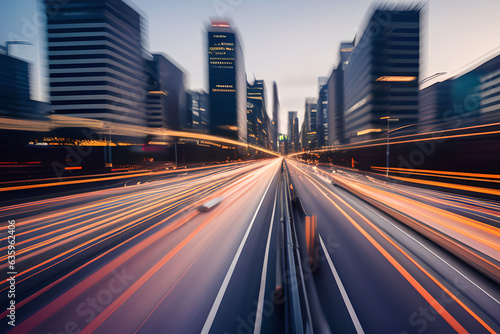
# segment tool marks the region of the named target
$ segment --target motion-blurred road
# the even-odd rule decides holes
[[[333,173],[329,170],[289,161],[291,177],[305,211],[317,215],[319,235],[322,240],[321,262],[314,278],[324,311],[332,332],[351,333],[454,333],[494,333],[499,331],[500,317],[500,291],[497,285],[445,250],[390,216],[365,202],[344,189],[331,184],[333,174],[334,182],[343,181],[351,186],[366,187],[373,191],[369,195],[384,202],[387,206],[401,210],[407,214],[421,214],[416,218],[423,219],[424,215],[433,223],[439,223],[441,218],[438,214],[446,215],[461,233],[467,234],[461,226],[469,216],[480,220],[478,230],[488,235],[478,242],[493,242],[487,247],[497,266],[499,240],[498,219],[499,207],[497,203],[479,201],[427,190],[390,184],[360,174],[337,170]],[[426,216],[426,208],[414,209],[412,205],[425,205],[434,211],[434,216]],[[416,203],[408,203],[410,197]]]
[[[2,312],[0,332],[28,333],[285,333],[287,299],[274,292],[281,278],[286,285],[287,273],[280,272],[279,244],[281,208],[278,187],[283,158],[190,171],[168,178],[150,178],[145,182],[124,183],[122,187],[51,197],[0,207],[0,215],[4,221],[15,220],[16,252],[15,328],[7,325],[9,311]],[[318,267],[313,273],[304,265],[304,280],[313,280],[325,321],[333,333],[500,333],[500,292],[494,279],[456,254],[361,197],[373,198],[417,221],[437,235],[453,239],[479,259],[498,267],[500,204],[385,182],[359,173],[314,167],[286,158],[294,190],[305,212],[317,215],[320,247]],[[2,225],[0,256],[1,273],[8,273],[7,248],[8,229]],[[295,207],[293,223],[298,234],[303,233],[304,218]],[[9,283],[5,279],[0,286],[0,301],[7,306]],[[204,211],[201,206],[213,200],[217,205]],[[332,178],[337,184],[344,183],[353,189],[331,185]]]

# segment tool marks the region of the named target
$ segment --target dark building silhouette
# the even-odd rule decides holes
[[[203,91],[188,91],[188,114],[190,115],[192,124],[192,130],[196,132],[208,132],[209,112],[209,97],[207,93]]]
[[[36,118],[40,115],[36,111],[35,105],[30,98],[30,85],[29,64],[23,60],[7,55],[0,54],[0,116],[4,117],[19,118]]]
[[[280,119],[279,115],[280,111],[280,106],[278,94],[277,83],[273,81],[273,98],[272,121],[271,126],[272,140],[271,144],[274,151],[278,151],[279,149],[278,137],[279,131],[279,123]]]
[[[153,59],[148,61],[146,66],[147,80],[147,103],[146,107],[149,127],[161,127],[173,130],[191,129],[192,125],[192,118],[188,111],[188,98],[184,84],[184,74],[182,70],[170,60],[163,55],[159,54],[153,54]]]
[[[344,42],[340,44],[339,53],[339,63],[333,71],[328,80],[328,107],[328,121],[329,125],[328,138],[328,145],[330,146],[345,143],[345,131],[344,108],[344,72],[347,65],[354,46],[353,42]]]
[[[301,132],[302,136],[302,148],[306,148],[311,149],[317,147],[317,133],[316,129],[317,121],[317,98],[306,98],[304,120]]]
[[[210,134],[242,141],[246,141],[247,137],[247,111],[246,104],[247,100],[246,87],[246,77],[242,50],[238,36],[235,30],[231,28],[229,23],[224,21],[212,21],[208,29],[208,64],[210,107],[210,120],[209,124]]]
[[[328,102],[328,78],[324,77],[320,77],[318,80],[319,89],[317,105],[316,127],[317,135],[317,147],[322,147],[328,145],[328,129],[329,125]]]
[[[436,83],[421,90],[419,102],[419,117],[418,132],[425,132],[435,131],[496,122],[500,121],[500,55],[497,55],[477,65],[471,70],[444,81]]]
[[[264,80],[255,80],[253,84],[248,84],[247,89],[247,139],[248,143],[260,146],[269,149],[271,149],[270,135],[271,129],[269,117],[266,108],[266,90]]]
[[[295,152],[299,150],[299,123],[298,116],[297,118],[298,112],[296,111],[289,111],[288,114],[288,139],[290,144],[289,146],[290,152]]]
[[[387,121],[379,118],[388,117],[400,119],[396,126],[400,127],[417,123],[418,119],[418,94],[420,47],[420,8],[416,6],[398,9],[398,7],[386,9],[385,7],[376,9],[369,19],[364,33],[356,43],[345,69],[344,80],[344,99],[345,139],[349,142],[355,142],[377,138],[386,130]]]
[[[121,0],[75,0],[67,1],[45,0],[47,15],[49,71],[50,81],[50,100],[55,113],[64,115],[138,125],[146,125],[145,105],[146,99],[145,60],[143,56],[143,50],[141,30],[142,19],[138,13]]]
[[[432,131],[438,124],[443,122],[446,111],[450,109],[452,100],[451,97],[452,80],[447,80],[432,85],[420,91],[419,102],[419,116],[418,127],[420,132],[425,132]]]

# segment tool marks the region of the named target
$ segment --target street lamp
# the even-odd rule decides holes
[[[386,158],[386,177],[388,180],[389,174],[389,144],[390,146],[389,137],[390,139],[389,130],[389,122],[394,121],[392,122],[396,122],[400,120],[396,118],[390,118],[390,116],[385,116],[380,118],[382,120],[386,119],[387,121],[387,139]]]

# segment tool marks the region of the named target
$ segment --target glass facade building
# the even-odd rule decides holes
[[[323,78],[319,83],[319,91],[317,105],[317,121],[316,125],[317,135],[317,146],[319,147],[328,146],[328,129],[329,125],[328,102],[328,78]]]
[[[302,129],[302,148],[313,148],[317,147],[317,98],[306,98],[305,106],[304,125]]]
[[[188,107],[189,113],[191,120],[192,126],[192,130],[196,132],[201,132],[205,133],[208,132],[209,112],[209,97],[207,93],[203,91],[188,91]]]
[[[145,113],[146,91],[145,64],[142,41],[141,28],[142,20],[139,14],[121,0],[75,0],[69,1],[45,0],[47,16],[50,89],[50,98],[53,110],[57,114],[129,124],[146,125],[147,121]]]
[[[295,152],[299,150],[299,127],[298,112],[296,111],[289,111],[288,114],[288,139],[290,144],[289,146],[290,152]]]
[[[35,104],[30,100],[30,85],[29,64],[23,60],[7,55],[0,54],[0,116],[4,117],[19,118],[35,118],[40,115],[36,112]]]
[[[255,80],[253,84],[248,84],[247,89],[247,137],[248,143],[260,146],[269,149],[271,148],[271,143],[270,139],[271,127],[270,120],[266,108],[266,90],[264,80]]]
[[[227,21],[212,21],[208,29],[208,66],[209,86],[210,108],[210,120],[209,124],[210,134],[245,142],[247,138],[247,92],[246,94],[247,84],[242,49],[236,32]]]
[[[378,138],[385,131],[387,121],[379,119],[386,116],[399,119],[397,127],[418,123],[419,74],[420,46],[420,7],[401,9],[390,9],[380,8],[376,9],[367,23],[366,29],[361,37],[356,43],[345,69],[344,78],[344,108],[345,138],[347,142],[355,142]]]
[[[273,105],[272,114],[273,112],[272,124],[271,129],[272,127],[272,144],[273,150],[278,151],[279,147],[278,140],[279,128],[279,124],[280,118],[279,116],[280,106],[278,94],[277,83],[273,81]]]
[[[177,130],[188,129],[192,127],[192,119],[188,112],[188,97],[185,89],[184,80],[184,72],[170,60],[163,55],[159,54],[153,54],[153,59],[148,61],[146,66],[147,80],[147,103],[146,107],[149,127],[161,127],[173,130]]]
[[[435,131],[496,122],[500,121],[500,54],[484,61],[471,70],[444,81],[436,83],[421,90],[419,102],[419,121],[418,132],[424,132]]]
[[[328,79],[328,86],[327,90],[328,98],[328,123],[329,127],[328,136],[328,145],[330,146],[345,143],[345,135],[344,104],[344,71],[348,64],[354,45],[352,42],[344,42],[340,44],[339,53],[339,63],[333,71]]]

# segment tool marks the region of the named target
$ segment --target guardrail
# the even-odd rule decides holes
[[[286,306],[286,333],[331,333],[321,307],[312,275],[313,270],[317,268],[319,260],[319,238],[317,234],[316,215],[306,214],[291,181],[285,161],[281,168],[283,172],[280,181],[281,225],[279,230],[282,234],[277,238],[282,240],[282,265],[285,270],[284,291],[288,302]],[[308,249],[304,237],[305,232],[303,223],[304,217],[310,217],[309,231],[314,237],[310,238],[312,252],[305,254],[303,250]],[[278,254],[281,248],[278,247]]]

